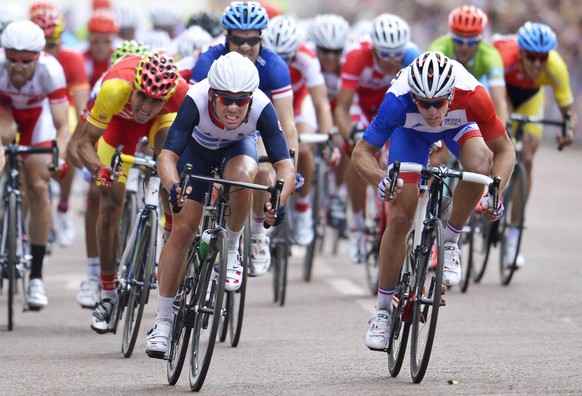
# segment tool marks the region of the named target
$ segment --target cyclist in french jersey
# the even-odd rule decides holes
[[[84,65],[84,60],[80,53],[66,49],[61,44],[61,36],[64,29],[64,17],[50,4],[46,2],[42,8],[40,2],[35,8],[34,14],[31,15],[31,20],[44,30],[46,42],[45,51],[57,58],[64,71],[68,89],[69,109],[69,124],[70,130],[74,130],[84,105],[88,98],[90,88]],[[72,185],[76,172],[66,172],[65,178],[59,180],[60,191],[56,214],[56,241],[62,246],[69,246],[74,242],[75,230],[72,218],[69,209],[69,199]],[[74,164],[67,157],[67,167],[73,168]]]
[[[374,19],[373,23],[372,40],[359,43],[357,47],[347,52],[342,63],[340,89],[337,97],[335,111],[335,123],[339,129],[340,134],[346,139],[355,139],[351,135],[354,130],[360,131],[367,127],[375,115],[393,78],[400,69],[410,63],[420,52],[417,46],[410,41],[410,28],[407,22],[395,15],[389,14],[382,14]],[[352,262],[362,262],[366,254],[364,224],[364,211],[366,184],[353,167],[349,167],[346,179],[351,206],[352,215],[350,216],[349,233],[350,244],[348,253]],[[354,112],[353,105],[356,94],[358,99],[358,121],[354,123]]]
[[[211,177],[211,168],[218,167],[221,177],[228,180],[252,183],[258,170],[257,138],[255,131],[259,131],[265,143],[266,151],[276,173],[276,178],[285,180],[280,203],[286,201],[294,187],[295,172],[275,108],[265,94],[258,89],[259,79],[256,67],[251,60],[233,51],[217,59],[210,68],[207,79],[201,81],[191,87],[170,130],[163,150],[159,157],[158,169],[163,185],[170,194],[171,204],[181,206],[181,210],[175,216],[172,231],[161,253],[159,265],[159,287],[158,310],[154,327],[149,331],[146,341],[146,349],[150,357],[163,357],[167,350],[172,324],[173,303],[176,294],[183,281],[188,250],[192,243],[203,214],[204,196],[212,190],[212,184],[199,181],[191,181],[189,191],[182,192],[179,183],[179,174],[188,163],[193,165],[193,174]],[[248,217],[252,201],[251,190],[247,189],[231,190],[230,208],[226,227],[228,256],[225,289],[231,291],[238,290],[241,286],[243,271],[238,253],[239,240]],[[269,203],[263,202],[267,223],[276,225],[283,220],[284,213],[280,213],[275,223],[274,212]],[[178,197],[184,193],[188,193],[188,198],[183,205],[178,203]]]
[[[100,334],[110,331],[109,324],[113,307],[117,300],[117,294],[115,286],[115,275],[119,233],[119,224],[123,210],[126,176],[129,172],[130,164],[122,164],[122,173],[104,164],[110,164],[112,155],[118,146],[122,145],[124,153],[133,155],[138,141],[141,137],[149,137],[149,141],[157,154],[161,150],[168,130],[188,89],[188,83],[179,77],[172,58],[155,52],[141,56],[129,56],[119,61],[104,75],[102,84],[93,106],[79,137],[77,150],[80,158],[84,165],[94,176],[99,189],[99,215],[96,223],[98,252],[101,272],[101,300],[97,305],[92,315],[91,328]],[[120,182],[111,183],[111,176]]]
[[[325,133],[331,131],[333,124],[331,109],[327,95],[325,82],[317,56],[300,42],[301,39],[296,20],[292,17],[280,15],[270,20],[263,38],[264,45],[275,51],[287,64],[290,72],[293,92],[293,101],[295,120],[298,134],[320,132]],[[300,144],[297,170],[302,174],[305,180],[303,189],[296,194],[294,200],[293,229],[295,242],[304,246],[310,244],[314,237],[313,220],[313,215],[310,203],[311,199],[310,193],[314,175],[315,161],[312,145]]]
[[[205,78],[212,63],[221,56],[231,51],[235,51],[247,57],[253,61],[259,73],[260,82],[259,89],[269,96],[276,110],[290,150],[297,152],[298,142],[293,107],[293,97],[289,69],[283,60],[271,50],[262,46],[262,40],[261,33],[267,26],[269,20],[266,11],[259,3],[254,1],[244,2],[234,1],[225,10],[222,17],[222,26],[226,33],[225,43],[210,47],[207,51],[200,56],[193,70],[192,81],[197,82]],[[253,212],[251,218],[251,244],[252,258],[249,272],[249,276],[261,276],[268,271],[270,264],[270,241],[263,226],[264,218],[263,211],[263,202],[266,198],[265,194],[254,191]],[[269,164],[260,164],[255,183],[267,185],[272,182],[270,175],[272,168]],[[259,138],[259,154],[264,156],[264,149]]]
[[[556,136],[560,148],[572,144],[572,133],[577,127],[578,119],[574,109],[574,99],[570,85],[568,68],[561,56],[556,50],[557,40],[555,32],[547,25],[540,23],[526,22],[518,31],[516,36],[505,37],[494,41],[494,45],[499,51],[503,60],[505,69],[505,79],[508,96],[512,111],[520,114],[542,118],[544,114],[544,86],[552,87],[554,96],[563,118],[570,117],[570,129],[567,136],[563,136],[561,131]],[[524,133],[522,144],[521,160],[526,169],[528,196],[532,186],[532,172],[533,160],[541,141],[543,131],[540,125],[529,123],[524,125]],[[525,264],[525,259],[521,253],[516,256],[519,234],[518,230],[511,230],[507,238],[508,257],[516,257],[516,265],[522,268]]]
[[[396,196],[392,202],[386,231],[382,240],[380,250],[381,263],[375,314],[369,319],[369,328],[365,337],[365,343],[371,350],[384,350],[387,346],[394,289],[398,280],[406,249],[406,238],[414,220],[419,193],[420,175],[413,173],[400,172],[401,178],[392,182],[373,157],[390,138],[388,165],[396,161],[427,164],[431,144],[443,139],[453,154],[457,156],[465,170],[482,174],[489,175],[491,155],[481,136],[480,130],[487,130],[494,135],[506,134],[504,124],[496,115],[492,102],[484,87],[461,65],[438,52],[425,52],[413,61],[411,65],[401,71],[386,94],[378,113],[355,148],[352,157],[355,167],[368,182],[377,186],[380,199],[387,200],[386,192],[392,183],[397,183]],[[454,208],[445,230],[443,283],[448,286],[457,285],[462,277],[457,242],[460,235],[455,231],[465,223],[482,196],[483,186],[474,183],[460,182],[455,192]],[[509,164],[502,175],[503,189],[507,181],[513,164]],[[488,216],[493,217],[492,209],[488,208]]]
[[[4,145],[14,142],[18,131],[20,133],[19,144],[50,147],[52,139],[57,139],[60,156],[64,155],[70,133],[67,120],[68,105],[66,83],[63,69],[55,58],[43,51],[46,43],[43,30],[31,21],[12,21],[2,32],[1,41],[4,48],[0,50],[0,137]],[[27,228],[29,232],[32,258],[29,287],[26,296],[28,306],[33,309],[40,309],[49,304],[42,279],[43,262],[48,241],[51,218],[51,207],[48,193],[50,175],[46,165],[50,155],[30,155],[23,160],[24,172],[24,183],[30,208],[30,224]]]

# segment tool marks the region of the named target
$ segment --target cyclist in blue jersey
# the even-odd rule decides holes
[[[179,185],[179,174],[188,162],[193,165],[193,174],[211,177],[211,167],[218,166],[222,179],[252,183],[258,171],[257,139],[255,131],[259,130],[265,142],[266,151],[276,173],[276,178],[285,180],[280,202],[284,204],[294,187],[295,173],[286,142],[274,107],[267,96],[257,88],[259,84],[257,69],[249,59],[235,52],[231,52],[217,59],[211,67],[207,78],[192,86],[183,102],[176,118],[170,129],[163,149],[158,160],[158,169],[163,186],[170,194],[170,202],[183,208],[173,216],[173,228],[160,256],[159,269],[159,288],[158,311],[154,328],[149,332],[146,341],[146,350],[158,355],[166,353],[172,322],[172,310],[174,298],[185,277],[187,253],[193,241],[203,214],[204,195],[211,192],[212,184],[191,180],[188,200],[181,205],[178,199],[182,192]],[[241,287],[243,272],[238,251],[239,240],[251,207],[252,198],[250,189],[232,189],[226,228],[228,257],[225,290],[234,291]],[[265,199],[262,211],[268,223],[276,225],[283,220],[284,214],[280,210],[276,220],[274,211]]]
[[[191,81],[196,82],[203,80],[207,75],[212,63],[222,55],[232,51],[237,52],[253,61],[259,73],[260,82],[259,89],[269,96],[278,114],[289,148],[297,151],[298,145],[293,106],[293,94],[288,66],[275,52],[262,46],[262,32],[267,26],[269,19],[265,10],[259,3],[252,1],[243,3],[238,1],[225,8],[222,18],[222,26],[226,33],[225,44],[220,44],[210,48],[200,56],[193,70]],[[264,217],[262,212],[265,195],[255,191],[251,224],[251,240],[252,260],[249,270],[249,276],[260,276],[267,272],[270,262],[269,239],[263,226]],[[255,182],[261,184],[271,184],[270,173],[272,168],[269,164],[261,164]],[[259,154],[264,156],[264,150],[259,138]]]

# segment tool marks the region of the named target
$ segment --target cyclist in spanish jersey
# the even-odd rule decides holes
[[[413,173],[400,172],[401,178],[392,182],[373,157],[390,138],[388,167],[395,161],[427,164],[430,147],[436,141],[443,140],[454,155],[458,157],[464,170],[490,175],[491,152],[487,149],[480,132],[486,130],[495,135],[505,134],[505,125],[496,115],[492,102],[486,90],[462,65],[438,52],[425,52],[413,61],[411,65],[401,71],[386,94],[378,113],[355,148],[352,157],[353,164],[367,182],[378,186],[379,197],[387,201],[386,192],[392,183],[397,183],[397,195],[392,202],[387,227],[381,242],[380,253],[380,275],[375,314],[371,316],[364,343],[372,350],[384,350],[387,346],[392,305],[392,299],[405,255],[407,234],[413,223],[418,200],[420,175]],[[464,224],[483,195],[483,186],[474,183],[460,182],[455,192],[457,211],[452,213],[448,223],[458,228]],[[445,232],[443,284],[450,286],[458,284],[461,278],[461,268],[459,263],[458,236],[447,226]],[[513,164],[511,162],[500,176],[503,182],[501,188],[507,183]],[[488,208],[489,214],[492,217],[492,208]]]
[[[53,139],[57,139],[60,155],[63,156],[70,135],[67,118],[68,108],[66,83],[63,69],[55,58],[43,51],[46,43],[43,30],[31,21],[13,21],[2,31],[1,42],[4,49],[0,49],[0,137],[4,145],[11,144],[20,132],[20,145],[50,146]],[[24,183],[29,204],[30,224],[27,228],[29,232],[32,258],[29,286],[26,297],[28,305],[31,309],[41,309],[48,304],[45,287],[42,281],[43,260],[45,255],[51,221],[51,208],[48,191],[50,175],[47,167],[48,155],[33,155],[24,159],[23,166]]]
[[[85,167],[92,173],[99,188],[99,213],[96,224],[97,243],[101,273],[101,300],[97,305],[92,315],[91,328],[101,334],[109,331],[109,323],[114,304],[118,301],[115,283],[115,269],[119,246],[119,223],[122,215],[125,196],[125,184],[130,164],[123,164],[123,172],[119,175],[117,169],[111,169],[108,165],[116,148],[122,144],[124,153],[133,155],[139,139],[146,135],[157,154],[161,150],[168,130],[188,89],[188,83],[179,77],[172,58],[155,52],[140,56],[129,56],[115,63],[103,77],[103,82],[90,113],[78,139],[78,154]],[[118,178],[118,182],[112,183],[111,178]]]
[[[320,63],[322,72],[325,82],[328,97],[333,115],[340,84],[341,58],[348,41],[348,36],[350,32],[350,26],[346,19],[338,15],[332,14],[324,14],[315,16],[309,28],[309,35]],[[329,186],[329,195],[330,193],[328,220],[329,224],[335,227],[339,227],[341,234],[345,233],[347,191],[345,181],[347,167],[351,166],[349,157],[344,149],[344,141],[338,133],[334,138],[334,144],[339,149],[341,156],[333,171],[334,180]]]
[[[64,28],[64,17],[50,3],[38,3],[31,14],[31,20],[44,30],[46,42],[45,51],[57,58],[64,71],[68,89],[69,109],[69,122],[70,130],[74,130],[78,119],[89,96],[90,87],[84,64],[84,60],[80,53],[64,48],[61,43],[61,38]],[[56,213],[56,240],[62,246],[69,246],[73,243],[75,236],[75,229],[69,209],[69,199],[75,172],[66,172],[65,178],[59,180],[60,190],[60,195]],[[68,158],[67,165],[72,170],[74,166]]]
[[[289,70],[284,61],[275,53],[262,45],[262,32],[267,26],[269,20],[265,9],[256,1],[242,2],[236,1],[226,8],[222,17],[222,26],[226,33],[225,43],[210,47],[207,51],[200,56],[193,70],[192,81],[197,82],[207,77],[210,66],[219,57],[231,51],[235,51],[252,60],[259,71],[259,89],[269,96],[277,112],[290,149],[297,151],[298,143],[293,107],[293,95]],[[256,191],[252,193],[254,198],[251,220],[251,244],[252,258],[249,272],[249,276],[261,276],[268,271],[270,264],[270,241],[262,224],[264,223],[263,203],[267,196]],[[273,168],[268,164],[260,164],[258,173],[255,182],[266,185],[271,183],[270,174]],[[259,139],[259,154],[264,156],[264,149]]]
[[[292,17],[280,15],[275,17],[270,21],[263,38],[263,44],[277,53],[289,67],[293,92],[293,102],[296,126],[298,134],[319,132],[326,133],[332,130],[333,124],[331,109],[327,95],[325,82],[317,56],[302,43],[296,20]],[[312,241],[314,236],[313,223],[313,215],[310,203],[310,196],[314,173],[315,161],[311,145],[305,144],[300,144],[297,170],[303,175],[305,184],[302,190],[295,194],[294,201],[293,229],[295,240],[298,244],[307,245]]]
[[[340,88],[336,101],[335,112],[335,123],[339,129],[340,134],[347,139],[352,139],[352,131],[365,129],[376,115],[391,81],[399,70],[410,63],[420,52],[417,46],[410,41],[410,28],[407,22],[398,16],[386,13],[375,18],[373,22],[372,40],[362,42],[346,54],[342,62]],[[351,260],[355,262],[363,262],[366,252],[364,226],[364,210],[366,183],[352,166],[348,168],[347,183],[352,213],[349,226],[349,232],[350,244],[348,253]],[[357,94],[359,121],[354,122],[354,112],[353,105]]]
[[[211,167],[218,167],[222,178],[235,181],[253,182],[258,171],[257,137],[255,131],[259,131],[264,140],[267,153],[276,173],[276,178],[285,180],[280,203],[286,201],[294,187],[295,171],[275,108],[265,94],[258,89],[259,79],[257,69],[251,60],[234,51],[219,57],[212,65],[206,78],[191,87],[169,132],[168,137],[158,161],[158,170],[164,187],[169,191],[171,204],[181,206],[181,210],[175,216],[172,231],[161,253],[159,265],[159,288],[158,309],[154,328],[148,332],[146,347],[149,357],[163,356],[166,352],[172,325],[173,301],[187,270],[185,265],[188,250],[192,243],[203,214],[204,196],[212,190],[212,184],[193,180],[190,184],[188,198],[183,204],[177,202],[182,193],[179,182],[179,174],[188,162],[193,165],[193,174],[211,177]],[[226,227],[228,257],[225,289],[231,291],[238,290],[241,286],[243,271],[238,253],[239,240],[248,217],[252,200],[251,190],[246,189],[231,190],[230,209]],[[279,214],[275,222],[275,212],[268,203],[263,203],[267,224],[276,225],[283,220],[284,212]]]
[[[542,118],[544,113],[544,86],[550,86],[553,90],[553,94],[563,118],[570,117],[571,131],[564,137],[561,132],[556,136],[560,147],[569,146],[572,142],[572,133],[577,127],[578,119],[574,109],[574,99],[570,85],[568,67],[556,49],[557,45],[556,33],[547,25],[540,23],[526,22],[518,31],[516,36],[505,37],[494,41],[495,46],[501,54],[505,69],[505,79],[508,96],[512,111],[520,114]],[[521,155],[521,159],[526,169],[528,190],[528,196],[532,185],[532,172],[533,160],[540,143],[543,132],[540,125],[527,123],[524,127],[523,145]],[[517,250],[518,233],[510,230],[507,241],[508,257],[514,257]],[[524,266],[524,258],[520,254],[515,262],[519,266]]]

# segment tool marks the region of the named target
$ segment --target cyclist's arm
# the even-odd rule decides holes
[[[172,187],[175,183],[179,183],[180,178],[177,169],[177,165],[179,157],[176,153],[170,150],[164,148],[162,149],[157,161],[157,165],[158,173],[160,177],[162,184],[165,190],[169,193]]]
[[[80,119],[75,127],[75,131],[71,136],[69,143],[67,147],[67,159],[76,167],[80,169],[84,166],[78,154],[78,149],[77,151],[79,139],[81,132],[86,122]]]
[[[385,175],[378,165],[378,163],[375,158],[375,156],[382,147],[377,147],[369,143],[363,137],[357,143],[352,153],[351,160],[357,172],[369,183],[375,186],[377,186]]]
[[[59,148],[59,155],[62,159],[65,155],[67,146],[70,136],[69,126],[68,121],[68,116],[69,106],[67,100],[62,102],[52,103],[50,105],[50,109],[52,116],[57,135],[56,136],[57,144]]]
[[[94,175],[101,165],[103,165],[99,158],[95,148],[97,142],[103,134],[105,130],[96,126],[89,122],[86,122],[83,128],[81,129],[78,144],[77,152],[81,161],[86,168]]]
[[[298,143],[297,131],[295,123],[293,105],[293,95],[286,95],[288,96],[273,98],[272,101],[273,105],[274,105],[280,120],[282,128],[286,138],[288,147],[291,150],[295,150],[295,162],[297,165]]]
[[[0,141],[0,173],[2,173],[5,165],[5,160],[4,147],[1,140]]]
[[[501,180],[500,186],[499,195],[503,192],[511,175],[515,161],[515,151],[512,143],[507,133],[505,133],[494,139],[485,142],[488,147],[493,153],[493,165],[491,175],[496,176],[500,176]]]
[[[493,86],[489,88],[489,93],[491,97],[495,110],[499,118],[505,125],[509,118],[509,114],[508,107],[506,90],[505,86]]]
[[[349,89],[341,88],[336,99],[336,105],[334,114],[334,118],[335,124],[338,128],[340,135],[345,138],[349,138],[352,129],[352,125],[350,113],[350,108],[352,104],[355,95],[355,91]]]
[[[331,108],[327,94],[327,89],[325,84],[320,84],[309,88],[310,95],[311,95],[314,107],[316,111],[319,130],[324,133],[331,131],[333,127],[333,120],[331,112]]]

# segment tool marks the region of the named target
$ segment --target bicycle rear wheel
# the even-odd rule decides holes
[[[221,229],[214,234],[208,250],[206,262],[202,263],[203,267],[201,276],[196,287],[196,301],[197,311],[195,315],[192,336],[190,366],[189,374],[191,391],[199,391],[203,384],[210,365],[222,313],[227,262],[226,237],[226,232]]]
[[[379,273],[379,253],[381,238],[382,228],[385,224],[384,218],[385,214],[384,209],[384,203],[378,202],[379,198],[376,195],[376,191],[372,186],[368,186],[366,192],[365,221],[366,254],[364,260],[366,279],[369,290],[374,297],[377,292]]]
[[[312,270],[315,254],[318,248],[322,244],[325,230],[322,213],[323,187],[323,179],[325,176],[324,166],[320,163],[321,161],[316,163],[315,176],[313,182],[312,193],[312,212],[314,236],[310,244],[307,245],[303,263],[303,280],[308,283],[311,279]]]
[[[523,164],[518,163],[515,167],[509,184],[504,194],[504,201],[505,209],[504,213],[499,221],[499,234],[501,243],[500,250],[499,268],[500,280],[503,286],[509,285],[515,270],[517,269],[516,262],[519,254],[522,238],[524,219],[527,189],[526,172]],[[515,253],[508,252],[508,239],[510,233],[517,233]],[[513,253],[513,257],[508,256]]]
[[[430,228],[423,229],[422,247],[423,251],[419,254],[416,266],[416,281],[414,287],[414,302],[412,310],[411,339],[411,375],[414,383],[420,383],[425,375],[428,366],[437,325],[439,308],[441,304],[444,248],[443,225],[439,219],[431,223]],[[436,254],[437,265],[433,270],[430,264],[433,259],[433,254]]]
[[[129,358],[133,351],[138,335],[144,308],[148,300],[153,268],[155,264],[155,246],[157,234],[156,220],[152,211],[150,214],[141,225],[143,227],[134,241],[132,258],[129,264],[129,271],[128,275],[125,279],[129,286],[128,290],[127,303],[125,307],[125,319],[122,343],[122,351],[125,357]]]
[[[274,296],[274,302],[277,302],[280,306],[284,306],[286,294],[287,273],[288,259],[290,251],[289,227],[289,223],[286,217],[281,224],[277,227],[273,237],[274,238],[272,260],[274,259],[274,276],[273,280]]]
[[[189,252],[188,267],[188,273],[183,282],[182,286],[174,300],[173,309],[173,319],[172,330],[168,352],[167,377],[169,385],[175,385],[180,377],[183,366],[188,349],[189,341],[192,333],[192,329],[194,321],[194,312],[189,307],[194,303],[195,293],[196,274],[194,272],[194,255],[197,255],[197,251],[194,246]]]
[[[475,212],[471,216],[473,237],[473,246],[471,250],[472,263],[470,271],[471,277],[475,283],[479,283],[484,275],[491,249],[491,244],[494,243],[494,230],[498,225],[495,223],[489,223],[481,213]]]

